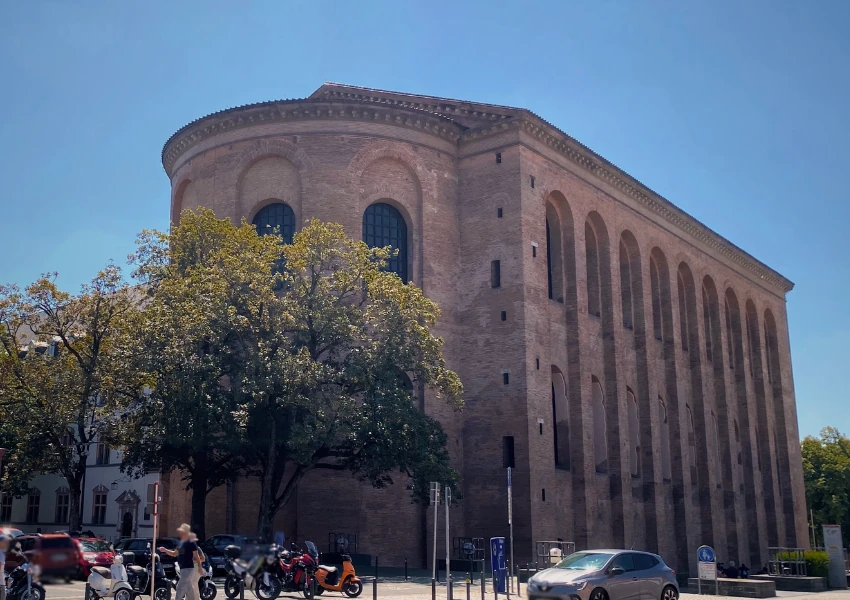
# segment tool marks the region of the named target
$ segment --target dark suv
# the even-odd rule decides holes
[[[130,552],[134,554],[134,564],[145,567],[150,563],[150,545],[152,542],[152,538],[123,538],[114,544],[114,548],[116,553]],[[176,558],[156,551],[160,562],[168,575],[173,575]],[[170,550],[174,550],[178,547],[179,541],[174,538],[157,538],[156,543],[157,548],[164,547]]]

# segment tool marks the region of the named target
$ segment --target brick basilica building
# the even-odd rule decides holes
[[[448,366],[458,372],[465,386],[465,410],[456,413],[420,389],[416,397],[423,409],[443,422],[455,467],[462,474],[464,499],[452,510],[452,536],[488,537],[508,534],[504,455],[512,452],[515,551],[517,562],[531,560],[536,540],[573,540],[578,548],[629,547],[658,552],[677,570],[694,572],[698,545],[714,545],[720,560],[743,561],[756,568],[767,561],[768,546],[808,546],[805,500],[785,301],[794,284],[548,122],[524,109],[327,83],[305,99],[266,102],[224,110],[187,124],[166,142],[161,157],[172,187],[171,218],[202,205],[237,222],[244,217],[261,227],[279,225],[287,238],[311,217],[342,223],[349,235],[400,249],[391,269],[418,286],[443,309],[438,326]],[[358,534],[358,552],[379,556],[382,564],[430,565],[432,512],[411,502],[403,480],[385,491],[359,484],[350,474],[320,472],[308,475],[277,523],[288,535],[327,547],[330,534]],[[255,482],[240,480],[214,490],[208,502],[207,532],[255,533],[259,490]],[[189,496],[175,473],[164,482],[165,532],[189,517]],[[444,557],[442,523],[437,555]]]

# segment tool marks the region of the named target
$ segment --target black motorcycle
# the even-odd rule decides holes
[[[171,600],[171,583],[166,576],[165,572],[159,557],[154,560],[149,560],[147,566],[143,567],[133,564],[129,565],[125,565],[128,577],[128,582],[133,589],[137,597],[143,595],[150,595],[152,574],[150,565],[155,564],[155,570],[153,580],[156,590],[153,600]]]
[[[37,568],[29,562],[25,561],[6,576],[6,600],[45,600],[45,590],[43,586],[35,580]]]

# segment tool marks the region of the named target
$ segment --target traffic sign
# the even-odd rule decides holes
[[[716,563],[716,556],[714,550],[709,546],[703,545],[698,550],[698,558],[699,562],[712,563]]]

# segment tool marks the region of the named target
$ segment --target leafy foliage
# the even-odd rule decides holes
[[[814,515],[815,522],[820,524],[827,523],[840,524],[845,531],[850,531],[850,496],[847,492],[850,487],[850,440],[835,428],[827,427],[821,431],[820,437],[807,436],[802,443],[802,454],[807,503]]]

